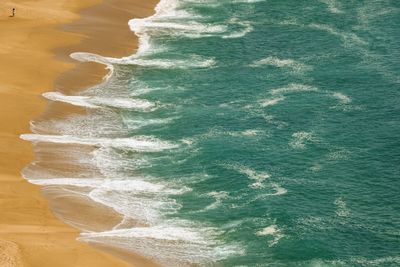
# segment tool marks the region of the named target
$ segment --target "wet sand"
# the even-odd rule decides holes
[[[94,0],[62,0],[56,1],[46,0],[2,1],[0,7],[0,185],[0,266],[29,266],[48,267],[87,266],[106,267],[131,266],[132,262],[139,266],[152,265],[139,257],[129,255],[129,263],[114,256],[123,252],[105,253],[86,244],[76,241],[78,231],[57,219],[50,210],[48,201],[44,198],[40,188],[29,183],[21,177],[20,172],[28,164],[34,160],[31,143],[20,140],[19,135],[30,132],[29,123],[32,119],[38,118],[46,111],[51,113],[52,109],[48,109],[46,101],[40,96],[42,92],[57,90],[78,90],[100,82],[107,72],[102,65],[90,63],[76,63],[68,57],[71,52],[88,52],[117,57],[132,54],[137,47],[137,39],[129,29],[127,23],[130,18],[150,16],[157,1],[123,0],[106,1]],[[12,7],[16,7],[16,17],[9,17]],[[72,111],[66,108],[60,112],[64,114]]]

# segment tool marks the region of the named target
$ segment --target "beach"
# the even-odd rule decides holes
[[[137,47],[137,37],[129,30],[128,20],[135,17],[145,17],[152,14],[156,1],[102,1],[97,0],[73,1],[58,1],[42,0],[40,1],[7,1],[0,3],[0,177],[0,265],[5,267],[18,266],[129,266],[136,263],[138,267],[147,265],[140,257],[131,257],[128,263],[110,254],[103,252],[76,240],[79,232],[56,218],[50,210],[48,201],[43,197],[40,187],[28,183],[20,174],[21,170],[34,159],[31,143],[19,139],[21,134],[30,132],[30,121],[39,117],[46,111],[46,116],[52,116],[46,108],[47,102],[42,98],[41,93],[60,89],[77,91],[100,82],[108,72],[103,65],[92,63],[78,63],[68,57],[71,52],[88,52],[115,57],[132,55]],[[12,8],[16,8],[16,17],[10,17]],[[67,114],[70,110],[58,110],[59,114]]]
[[[304,1],[228,0],[162,0],[158,1],[128,0],[22,0],[1,2],[0,10],[0,266],[68,267],[105,266],[294,266],[358,266],[363,267],[400,266],[398,221],[400,223],[399,176],[400,89],[399,46],[400,2],[383,0],[348,1],[328,0]],[[10,18],[13,7],[17,14]]]

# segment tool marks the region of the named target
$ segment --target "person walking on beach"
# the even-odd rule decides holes
[[[17,8],[13,8],[12,10],[12,14],[11,17],[15,17],[16,9]]]

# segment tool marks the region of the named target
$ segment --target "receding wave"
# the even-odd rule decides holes
[[[154,259],[159,263],[166,266],[190,266],[197,264],[204,266],[214,264],[214,262],[233,254],[237,254],[241,252],[240,246],[217,244],[214,236],[218,234],[216,230],[211,228],[195,226],[188,222],[184,221],[177,222],[175,221],[166,222],[165,224],[148,227],[138,227],[127,229],[120,229],[111,231],[95,233],[82,233],[80,239],[88,242],[112,244],[118,246],[130,249],[140,254]]]
[[[130,109],[144,111],[149,111],[155,108],[155,104],[146,100],[133,99],[115,98],[109,98],[94,96],[68,96],[58,92],[49,92],[42,95],[48,99],[53,101],[57,101],[71,104],[77,106],[85,107],[89,108],[112,107],[124,109]]]
[[[146,192],[146,193],[163,194],[180,194],[189,190],[186,188],[174,189],[160,183],[154,183],[146,181],[141,178],[136,177],[128,179],[112,179],[96,178],[62,178],[40,179],[31,179],[27,178],[32,183],[45,186],[46,185],[60,185],[69,186],[84,187],[99,188],[109,190],[117,190],[122,192],[125,191],[141,193]]]
[[[215,64],[215,60],[212,58],[204,58],[200,56],[194,55],[186,59],[162,59],[158,58],[154,59],[150,58],[141,58],[134,56],[127,57],[121,58],[115,58],[105,57],[98,55],[90,53],[79,52],[71,54],[71,57],[77,60],[84,62],[96,62],[108,65],[136,65],[146,67],[159,68],[163,69],[168,68],[182,69],[189,68],[204,68],[212,66]]]
[[[64,135],[51,135],[29,134],[24,134],[20,136],[24,140],[34,142],[42,142],[64,144],[70,144],[85,145],[105,147],[112,147],[122,149],[128,149],[136,151],[148,152],[152,152],[161,151],[167,149],[172,149],[178,147],[176,145],[149,137],[116,138],[115,139],[105,138],[88,138],[72,136]]]
[[[128,134],[125,126],[120,123],[120,118],[119,114],[110,109],[91,109],[89,114],[76,114],[70,115],[62,119],[55,119],[31,121],[30,128],[33,133],[40,134],[64,135],[79,136],[101,137],[108,136],[125,136]]]

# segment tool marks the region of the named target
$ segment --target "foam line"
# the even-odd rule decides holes
[[[130,99],[118,98],[92,97],[88,96],[68,96],[58,92],[48,92],[43,94],[44,97],[50,100],[55,101],[61,102],[68,103],[72,105],[90,108],[100,108],[103,106],[119,108],[124,109],[129,109],[140,110],[142,111],[151,109],[155,107],[155,104],[145,100]]]
[[[109,139],[111,138],[98,138],[80,137],[65,135],[51,135],[29,134],[23,134],[19,137],[24,140],[34,142],[42,142],[64,144],[68,144],[87,145],[105,147],[112,147],[122,149],[127,149],[142,152],[153,152],[176,148],[176,145],[149,137],[121,138]]]

